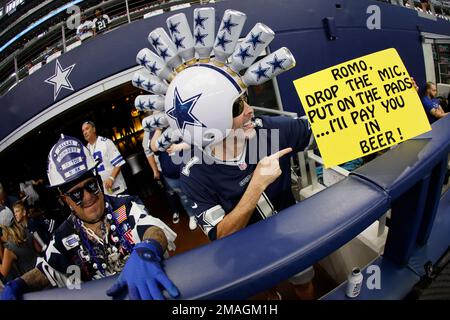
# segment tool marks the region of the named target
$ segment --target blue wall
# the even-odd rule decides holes
[[[422,84],[425,80],[425,73],[420,32],[430,32],[450,36],[450,23],[439,19],[438,22],[418,17],[415,11],[378,2],[361,0],[329,0],[303,1],[281,0],[227,0],[216,5],[216,21],[218,25],[225,9],[231,8],[245,12],[248,18],[242,34],[245,35],[255,23],[260,21],[271,27],[278,34],[271,46],[272,50],[284,46],[290,48],[297,60],[297,66],[289,72],[278,77],[279,85],[285,110],[303,113],[300,103],[293,86],[292,81],[300,77],[344,61],[383,49],[393,47],[398,50],[409,72]],[[76,91],[136,65],[135,56],[142,47],[148,46],[147,35],[153,28],[165,26],[165,19],[173,13],[167,13],[149,19],[137,21],[91,40],[65,54],[58,59],[63,68],[76,64],[69,78],[70,82]],[[54,74],[56,59],[20,82],[16,87],[0,98],[0,139],[4,138],[23,123],[73,92],[63,89],[54,102],[53,86],[43,82]],[[377,4],[381,9],[381,30],[370,30],[366,29],[367,6]],[[336,21],[338,39],[333,41],[328,40],[323,25],[323,18],[333,16]],[[190,20],[193,8],[183,9]],[[340,4],[340,10],[335,4]]]

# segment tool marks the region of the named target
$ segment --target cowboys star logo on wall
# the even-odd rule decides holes
[[[74,89],[71,84],[68,78],[69,76],[76,64],[72,64],[72,65],[68,67],[63,69],[57,58],[55,66],[55,74],[45,80],[45,83],[52,84],[54,87],[54,102],[58,96],[62,88],[74,91]]]

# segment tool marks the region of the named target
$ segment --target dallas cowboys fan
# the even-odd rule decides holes
[[[291,190],[290,159],[286,155],[292,151],[297,152],[306,149],[312,137],[310,127],[306,120],[286,117],[267,117],[253,118],[253,110],[247,103],[247,88],[252,85],[259,85],[295,66],[295,60],[288,48],[280,48],[260,60],[256,60],[276,35],[270,28],[258,22],[242,41],[238,43],[246,18],[244,13],[233,10],[225,11],[214,42],[212,35],[214,31],[214,8],[203,8],[194,11],[195,44],[186,17],[181,13],[167,18],[167,24],[173,43],[162,28],[157,28],[149,33],[149,41],[161,58],[146,49],[139,51],[136,61],[148,71],[159,77],[161,81],[170,80],[170,85],[164,88],[166,117],[172,129],[181,132],[184,141],[195,146],[182,171],[181,182],[183,191],[195,203],[192,207],[200,226],[211,240],[224,237],[244,228],[250,223],[266,218],[295,203]],[[289,280],[296,285],[305,284],[308,292],[312,291],[310,282],[315,272],[310,268]],[[138,80],[146,78],[138,73],[132,81],[135,86],[142,87]],[[194,60],[194,49],[200,60]],[[209,57],[211,50],[215,51],[214,58]],[[205,37],[205,42],[200,36],[200,31]],[[154,71],[153,65],[159,65]],[[170,58],[165,54],[170,51]],[[152,76],[147,76],[149,82]]]
[[[125,194],[127,190],[127,186],[121,170],[121,166],[126,163],[122,156],[112,140],[101,136],[98,137],[95,124],[91,121],[87,121],[82,124],[82,132],[84,137],[88,144],[86,146],[94,158],[99,164],[97,171],[101,177],[104,185],[104,192],[108,195],[114,195]]]
[[[177,289],[165,274],[161,266],[163,255],[167,248],[173,251],[176,234],[160,220],[150,216],[138,199],[128,196],[117,197],[104,195],[101,188],[101,182],[96,172],[96,164],[89,152],[78,139],[63,135],[50,151],[47,173],[51,186],[57,187],[65,203],[70,206],[72,213],[68,218],[56,231],[43,257],[39,258],[35,269],[7,284],[2,294],[2,299],[19,299],[23,293],[44,288],[49,285],[62,287],[68,284],[68,272],[75,267],[79,268],[82,282],[100,278],[120,272],[119,280],[106,293],[111,296],[116,296],[127,288],[130,299],[164,299],[160,287],[165,288],[173,298],[179,294]]]

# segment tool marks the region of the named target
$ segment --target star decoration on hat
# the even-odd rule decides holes
[[[159,140],[158,139],[157,144],[159,146],[157,146],[159,150],[164,150],[165,148],[164,142]]]
[[[286,58],[278,60],[278,58],[276,54],[275,53],[274,59],[271,61],[267,62],[268,64],[272,66],[272,73],[274,73],[277,69],[281,69],[284,70],[283,66],[282,64],[287,60]]]
[[[153,101],[148,101],[148,106],[147,107],[152,110],[156,109],[155,108],[155,102]]]
[[[150,64],[148,68],[150,72],[156,75],[157,71],[161,69],[159,68],[156,67],[156,62],[155,60],[151,66]]]
[[[201,95],[201,94],[196,95],[189,98],[185,100],[182,99],[179,93],[177,88],[175,88],[174,94],[173,104],[172,108],[167,111],[167,115],[171,118],[176,121],[178,128],[184,131],[187,125],[189,125],[205,127],[205,125],[198,120],[192,113],[195,106],[197,102]]]
[[[149,81],[147,82],[143,85],[146,90],[149,91],[153,91],[153,87],[157,84],[153,83],[152,83]]]
[[[60,64],[58,59],[56,60],[55,69],[55,74],[48,78],[44,81],[45,83],[52,84],[54,87],[54,101],[57,98],[62,88],[74,91],[74,89],[71,84],[68,78],[69,76],[76,64],[72,64],[72,65],[68,67],[63,69]]]
[[[141,79],[138,75],[138,78],[137,79],[133,81],[136,86],[141,87],[142,87],[142,85],[144,81],[145,80]]]
[[[171,20],[169,23],[169,30],[171,34],[172,35],[176,33],[180,33],[180,31],[178,29],[179,24],[180,26],[180,22],[175,23],[173,24]]]
[[[139,99],[137,104],[136,107],[137,109],[142,110],[144,109],[145,105],[143,101]]]
[[[143,125],[144,129],[146,129],[148,131],[153,131],[153,129],[150,122],[149,121],[145,121],[145,124]]]
[[[222,35],[223,36],[218,36],[217,38],[217,42],[216,46],[220,46],[224,49],[222,50],[226,50],[225,45],[226,47],[226,44],[230,43],[233,41],[226,39],[225,34],[224,32]]]
[[[165,49],[160,49],[159,54],[164,61],[167,61],[165,60],[169,57],[171,57],[169,53],[167,52],[168,50],[168,48],[163,48]]]
[[[152,46],[157,50],[160,45],[162,45],[159,40],[160,38],[159,36],[155,38],[151,37],[150,36],[151,40]]]
[[[162,141],[165,143],[170,143],[171,141],[171,137],[169,136],[170,132],[169,134],[164,134],[163,137],[164,140]]]
[[[250,71],[255,74],[256,74],[257,78],[257,81],[259,81],[262,77],[269,78],[269,75],[268,77],[267,72],[270,68],[271,67],[263,68],[262,67],[260,62],[257,70]]]
[[[206,46],[205,41],[204,43],[204,38],[205,38],[209,35],[207,34],[202,34],[198,28],[196,35],[195,33],[194,37],[195,35],[195,45],[197,45],[199,43],[204,46]]]
[[[249,53],[250,46],[247,46],[245,49],[241,46],[240,45],[239,52],[234,56],[236,57],[240,57],[242,64],[244,64],[246,59],[248,58],[255,57]]]
[[[156,117],[154,117],[152,123],[152,127],[160,127],[161,125],[160,118]]]
[[[178,51],[179,48],[185,48],[185,46],[183,44],[183,39],[184,41],[185,37],[178,38],[175,34],[174,38],[174,42]]]
[[[231,36],[231,28],[232,28],[239,25],[231,21],[231,16],[229,16],[227,20],[223,20],[223,26],[221,30],[222,31],[226,29]]]
[[[146,58],[146,55],[144,54],[145,55],[141,58],[138,58],[139,64],[143,66],[147,66],[145,65],[149,62]]]
[[[250,39],[245,42],[246,43],[251,43],[253,46],[253,50],[255,50],[257,45],[260,44],[266,44],[260,38],[262,34],[262,32],[260,32],[256,35],[254,35],[251,31]]]
[[[194,21],[195,21],[195,26],[194,28],[200,27],[204,29],[205,29],[204,22],[209,18],[207,17],[201,17],[200,13],[198,13]]]

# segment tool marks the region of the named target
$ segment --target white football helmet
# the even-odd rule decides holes
[[[239,86],[237,78],[233,77],[222,69],[213,65],[207,64],[198,64],[187,68],[178,74],[170,84],[166,94],[165,103],[165,111],[171,128],[182,130],[184,141],[201,147],[218,142],[226,137],[233,125],[232,108],[233,104],[238,97],[245,91]]]
[[[142,70],[137,72],[133,79],[133,85],[146,91],[165,96],[165,110],[171,129],[180,131],[184,141],[202,148],[225,139],[233,125],[233,103],[252,85],[259,85],[288,70],[295,66],[295,60],[288,48],[280,48],[260,60],[256,60],[273,39],[275,34],[269,27],[261,23],[257,23],[240,43],[240,34],[247,17],[241,12],[229,9],[225,11],[215,38],[215,8],[195,8],[193,19],[195,29],[191,30],[184,13],[173,15],[166,20],[172,39],[161,27],[151,31],[148,39],[158,55],[145,48],[138,53],[136,61],[142,66]],[[213,51],[214,58],[209,57]],[[138,102],[137,108],[143,104]],[[156,91],[157,87],[164,90]],[[158,76],[160,81],[156,81]]]

